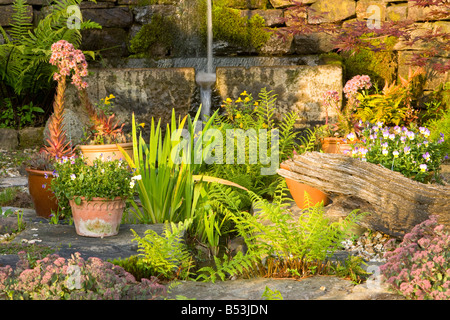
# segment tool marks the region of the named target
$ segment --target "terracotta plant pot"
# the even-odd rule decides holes
[[[102,155],[106,159],[109,155],[112,160],[121,159],[126,160],[122,154],[117,147],[117,144],[107,144],[105,145],[78,145],[77,147],[79,148],[88,164],[92,165],[94,159],[98,158]],[[126,151],[131,158],[133,158],[133,142],[123,143],[118,144]]]
[[[322,146],[321,148],[324,153],[332,153],[347,154],[351,154],[351,147],[352,143],[350,143],[344,142],[344,138],[328,137],[321,139]]]
[[[329,199],[326,194],[319,190],[310,186],[296,181],[285,177],[286,183],[293,198],[295,202],[300,209],[306,209],[305,202],[305,192],[307,192],[311,201],[313,205],[323,202],[323,206],[329,204]],[[281,163],[280,167],[285,170],[289,170],[288,165]]]
[[[72,210],[72,214],[77,234],[82,236],[91,237],[103,237],[112,236],[118,234],[119,229],[122,217],[125,207],[125,200],[119,197],[112,200],[101,198],[94,198],[87,202],[83,197],[79,206],[72,200],[69,201]]]
[[[29,190],[35,209],[37,216],[49,219],[52,212],[56,213],[58,209],[58,204],[55,196],[51,190],[50,186],[52,178],[52,172],[50,171],[35,170],[27,168],[26,169],[28,176],[28,186]],[[47,178],[45,178],[45,174],[47,174]]]

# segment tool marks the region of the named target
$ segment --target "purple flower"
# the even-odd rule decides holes
[[[42,188],[45,189],[46,188],[46,184],[42,184]]]
[[[404,148],[404,152],[405,154],[409,154],[410,153],[410,149],[412,149],[408,146],[405,146]]]
[[[427,170],[427,165],[425,164],[421,164],[419,167],[422,172],[428,171]]]
[[[427,152],[421,156],[428,162],[430,159],[430,154]]]
[[[46,179],[48,179],[48,174],[46,172],[44,175],[45,180]]]

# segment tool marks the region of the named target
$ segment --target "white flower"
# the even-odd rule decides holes
[[[72,179],[70,180],[75,180],[76,179],[76,175],[75,174],[71,174],[70,178]]]
[[[129,185],[131,189],[134,188],[135,184],[134,180],[131,180]]]
[[[134,176],[130,179],[135,180],[141,180],[142,179],[141,175],[136,175],[138,176]]]

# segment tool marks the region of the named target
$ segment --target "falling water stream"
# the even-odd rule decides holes
[[[211,99],[212,87],[216,80],[216,75],[213,71],[213,61],[212,42],[213,38],[212,27],[212,9],[211,0],[207,0],[207,63],[206,70],[198,72],[196,78],[196,83],[200,86],[201,104],[202,104],[201,111],[202,119],[205,120],[210,116],[211,104]]]

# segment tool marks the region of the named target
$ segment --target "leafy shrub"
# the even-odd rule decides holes
[[[136,269],[142,272],[149,272],[155,275],[162,276],[167,279],[172,279],[177,277],[182,278],[187,278],[190,273],[190,269],[192,262],[190,255],[185,245],[182,241],[184,231],[187,229],[193,220],[187,220],[184,222],[179,222],[178,224],[170,223],[165,224],[163,235],[161,236],[154,231],[150,229],[145,232],[145,236],[141,238],[133,229],[132,231],[135,236],[134,241],[138,242],[139,259],[136,263]]]
[[[43,259],[37,261],[35,267],[31,268],[24,252],[20,252],[15,272],[10,266],[0,267],[0,296],[8,299],[43,300],[92,300],[96,299],[109,300],[153,299],[166,293],[165,287],[157,283],[155,279],[143,279],[138,283],[133,276],[122,268],[94,257],[85,260],[77,253],[67,260],[55,254],[49,255]]]
[[[383,127],[383,123],[378,123],[374,125],[366,124],[361,134],[361,142],[353,145],[352,156],[359,157],[364,161],[381,165],[387,168],[400,173],[417,181],[426,182],[431,178],[430,172],[434,172],[435,179],[439,179],[439,171],[441,163],[444,157],[442,145],[444,141],[443,137],[437,141],[431,141],[430,136],[430,130],[424,127],[418,129],[397,126],[393,127]],[[356,137],[347,136],[350,140]]]
[[[214,281],[219,278],[223,280],[230,275],[247,275],[252,276],[256,274],[266,276],[304,276],[312,274],[322,274],[332,270],[327,261],[340,246],[343,239],[351,235],[351,230],[363,216],[355,211],[350,214],[340,222],[330,223],[329,219],[324,216],[323,205],[312,206],[307,195],[306,199],[308,208],[295,220],[288,208],[285,185],[281,184],[272,203],[254,194],[251,195],[256,213],[252,215],[246,211],[232,217],[239,235],[243,237],[247,246],[247,251],[244,255],[241,251],[233,257],[229,257],[225,254],[221,260],[215,256],[216,268],[206,267],[199,270],[200,274],[197,279],[203,279],[207,281]]]
[[[412,231],[404,236],[403,240],[395,249],[385,253],[386,263],[380,267],[381,273],[384,280],[396,291],[410,299],[417,299],[450,300],[450,235],[444,231],[444,225],[438,225],[436,216],[431,216],[429,219],[415,226]],[[394,242],[391,240],[386,247],[390,244]]]

